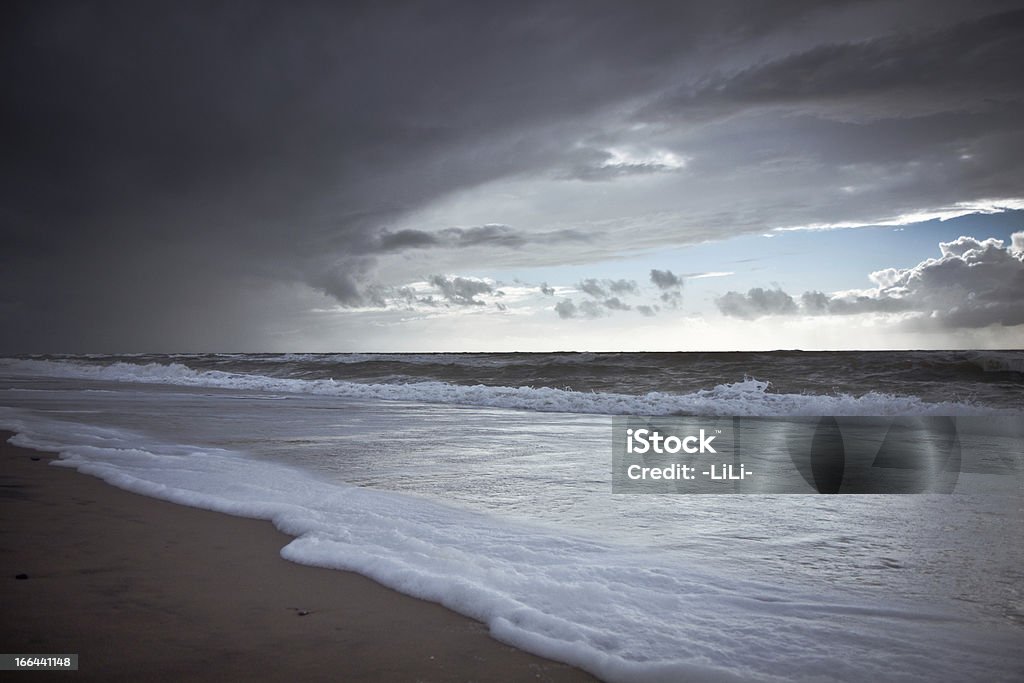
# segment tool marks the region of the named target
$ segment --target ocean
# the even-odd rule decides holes
[[[0,428],[16,431],[15,444],[61,452],[59,463],[144,495],[265,520],[296,538],[281,553],[296,562],[359,572],[400,591],[437,602],[487,623],[494,637],[532,652],[576,665],[610,681],[682,680],[701,681],[1021,680],[1024,676],[1024,453],[1024,352],[1020,351],[444,354],[219,354],[34,356],[0,359]],[[999,454],[985,467],[963,469],[952,492],[904,495],[622,494],[612,492],[612,437],[614,416],[772,417],[796,431],[810,418],[964,419],[1002,425],[1002,435],[975,434],[971,449]]]

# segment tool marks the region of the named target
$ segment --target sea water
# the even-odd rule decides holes
[[[1018,680],[1024,672],[1019,653],[1024,642],[1024,536],[1019,451],[1004,472],[964,473],[954,494],[865,496],[621,495],[611,494],[611,415],[996,415],[1014,422],[1021,413],[1022,353],[919,352],[903,354],[691,354],[253,355],[37,357],[0,360],[0,427],[17,431],[16,444],[61,451],[61,463],[133,491],[195,506],[268,520],[296,538],[281,553],[296,562],[357,571],[406,593],[433,600],[487,623],[496,637],[519,647],[577,665],[609,680],[920,680]]]

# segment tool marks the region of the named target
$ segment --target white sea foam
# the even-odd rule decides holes
[[[513,387],[478,385],[469,386],[436,381],[401,383],[363,383],[329,379],[297,379],[209,370],[195,370],[179,363],[155,363],[141,364],[120,362],[104,365],[69,361],[1,359],[0,366],[10,373],[121,382],[299,393],[350,398],[410,401],[554,412],[603,414],[662,415],[682,414],[747,416],[856,415],[974,415],[1007,412],[957,401],[928,402],[914,396],[869,392],[859,396],[844,393],[812,394],[773,393],[768,382],[750,378],[688,393],[652,392],[640,395],[599,392],[588,393],[547,387]]]
[[[418,497],[324,482],[308,473],[227,450],[162,442],[130,431],[63,422],[38,414],[0,407],[0,427],[17,431],[16,444],[61,452],[60,463],[135,492],[201,508],[268,520],[296,538],[281,551],[284,557],[302,563],[356,571],[406,593],[437,602],[486,623],[497,638],[539,654],[574,664],[610,681],[825,681],[1012,680],[1019,671],[1013,644],[941,612],[902,605],[890,595],[855,600],[841,593],[824,594],[700,571],[681,563],[676,555],[648,552],[445,506]]]

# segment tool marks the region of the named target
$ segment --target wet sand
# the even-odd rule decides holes
[[[6,444],[9,433],[0,432],[0,581],[3,587],[0,614],[0,653],[79,653],[79,672],[34,672],[31,680],[178,680],[513,681],[593,681],[585,672],[511,648],[490,637],[485,626],[438,605],[400,594],[356,574],[297,565],[281,558],[278,551],[291,539],[266,522],[185,507],[130,493],[68,469],[47,464],[55,456]]]

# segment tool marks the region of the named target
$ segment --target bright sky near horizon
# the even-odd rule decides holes
[[[693,350],[1024,347],[1024,11],[1015,2],[870,2],[697,2],[349,3],[15,3],[0,42],[5,140],[0,191],[0,352]]]

